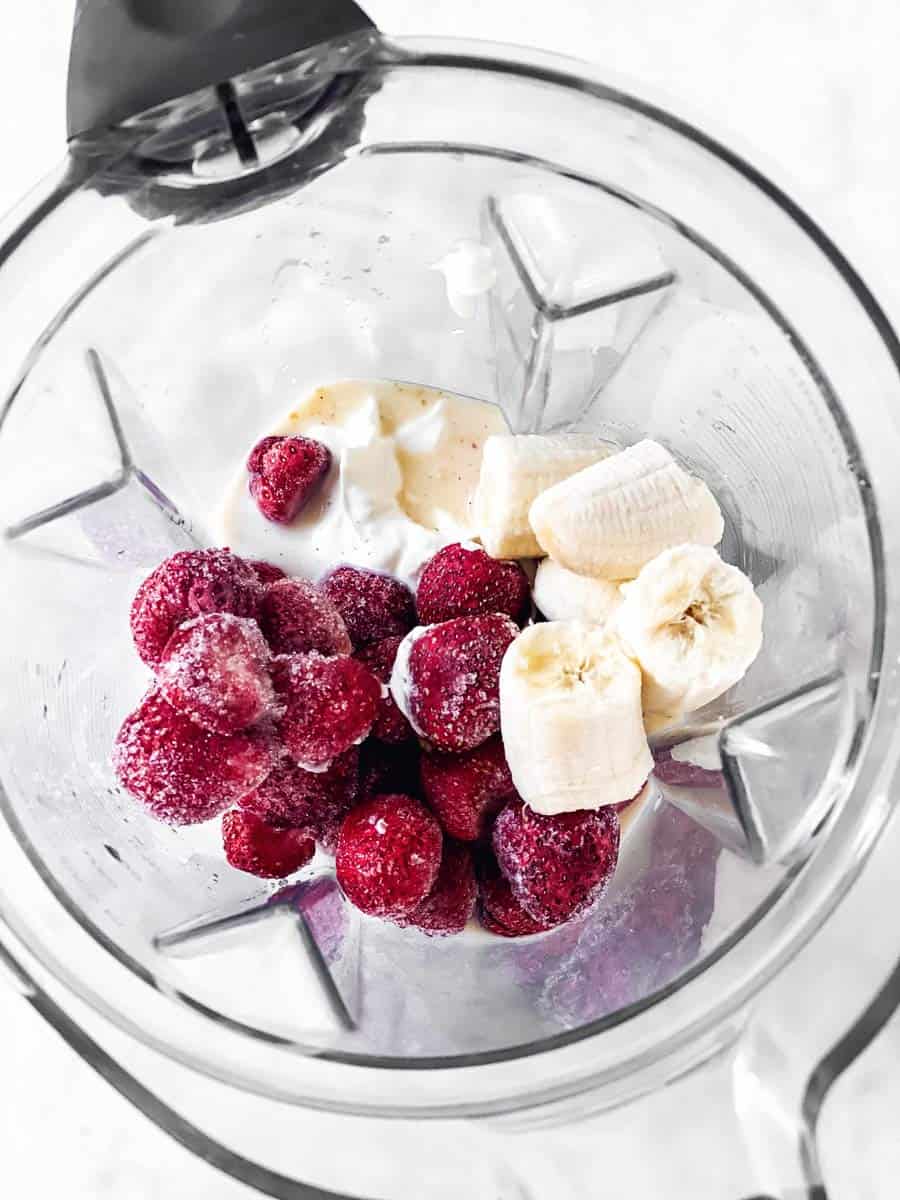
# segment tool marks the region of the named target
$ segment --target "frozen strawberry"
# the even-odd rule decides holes
[[[531,610],[530,588],[527,577],[518,563],[493,559],[479,545],[455,543],[441,549],[424,568],[417,588],[416,601],[419,623],[433,624],[464,616],[504,613],[521,626],[526,622]]]
[[[256,724],[265,717],[274,714],[275,698],[269,667],[269,649],[255,621],[225,613],[214,613],[186,622],[170,637],[157,670],[157,681],[167,702],[204,729],[223,734],[234,733]]]
[[[389,637],[404,636],[416,623],[414,599],[410,590],[399,580],[383,574],[350,566],[341,566],[330,572],[321,582],[320,587],[336,606],[343,618],[355,648],[359,649],[369,644]]]
[[[486,833],[491,819],[516,793],[500,737],[495,737],[474,750],[464,754],[425,753],[421,766],[423,790],[427,802],[448,835],[464,842],[475,842]]]
[[[468,847],[446,840],[436,882],[427,897],[411,911],[394,920],[401,927],[414,927],[431,936],[446,936],[462,932],[474,912],[477,890],[471,854]]]
[[[330,469],[332,458],[330,450],[322,443],[306,437],[266,437],[256,445],[248,458],[249,486],[250,493],[264,517],[275,523],[290,524],[317,490]]]
[[[335,843],[338,825],[356,801],[359,785],[359,750],[354,747],[339,755],[327,770],[319,772],[306,771],[286,759],[280,761],[259,787],[240,801],[241,808],[293,827],[305,828],[327,848]]]
[[[360,763],[360,799],[368,799],[379,794],[399,793],[421,798],[420,749],[418,742],[413,740],[396,745],[388,745],[370,738],[361,748]]]
[[[508,882],[502,875],[492,854],[480,854],[478,861],[478,884],[481,922],[488,931],[502,937],[513,938],[527,936],[546,931],[553,926],[536,920],[523,909],[513,895]]]
[[[244,617],[255,618],[262,593],[262,588],[251,565],[226,550],[180,551],[159,565],[138,589],[131,610],[131,628],[135,646],[142,660],[153,668],[158,663],[172,634],[185,621],[210,613],[225,612]]]
[[[347,898],[361,911],[370,915],[395,918],[410,912],[428,896],[437,879],[442,855],[442,835],[437,821],[420,802],[409,796],[395,794],[377,796],[354,808],[341,825],[336,857],[337,879]]]
[[[167,703],[156,687],[147,694],[137,709],[125,719],[114,744],[112,760],[120,784],[158,819],[174,825],[196,824],[214,818],[261,784],[274,765],[276,750],[271,733],[264,725],[232,736],[205,731]]]
[[[386,743],[397,744],[414,738],[415,734],[407,719],[399,709],[389,692],[382,699],[372,731],[373,736]],[[401,637],[391,637],[365,647],[357,652],[354,657],[361,662],[385,685],[389,684]]]
[[[222,834],[226,859],[232,867],[262,878],[272,879],[283,878],[293,874],[309,862],[315,853],[315,843],[305,830],[275,825],[253,813],[241,810],[233,810],[224,814],[222,821]]]
[[[501,663],[506,650],[520,630],[505,614],[490,614],[481,616],[457,618],[413,633],[398,653],[398,664],[405,664],[403,670],[395,673],[395,698],[398,690],[405,691],[403,706],[416,732],[440,750],[456,752],[473,749],[498,732],[500,727],[499,678]]]
[[[248,560],[249,564],[253,569],[260,583],[264,586],[277,582],[282,579],[286,578],[286,572],[273,564],[260,560]]]
[[[347,655],[352,649],[350,638],[342,618],[333,603],[311,582],[300,578],[291,578],[279,581],[266,588],[260,605],[259,618],[260,627],[273,651],[278,654],[303,653],[314,650],[326,655]]]
[[[363,740],[368,735],[376,718],[383,691],[382,685],[363,664],[350,657],[326,657],[316,651],[307,654],[283,656],[274,660],[273,673],[278,696],[285,708],[279,727],[284,746],[297,765],[313,770],[325,768],[340,754]]]
[[[579,811],[547,816],[536,813],[517,800],[506,805],[496,820],[493,831],[493,846],[501,871],[509,883],[514,897],[534,920],[551,924],[559,924],[586,910],[599,896],[617,866],[619,845],[619,823],[617,814],[609,807],[595,811]]]
[[[260,440],[253,448],[248,457],[246,466],[250,475],[258,475],[263,472],[267,453],[278,445],[284,439],[280,436],[270,435]]]

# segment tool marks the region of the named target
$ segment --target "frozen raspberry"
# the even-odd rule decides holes
[[[266,437],[255,446],[248,459],[247,468],[250,475],[249,486],[250,493],[264,517],[275,523],[290,524],[315,492],[330,469],[332,458],[330,450],[323,443],[304,437]]]
[[[337,879],[348,899],[360,910],[370,915],[395,918],[410,912],[428,896],[437,879],[442,855],[442,835],[438,823],[423,805],[412,797],[394,794],[377,796],[354,808],[341,825],[336,857]]]
[[[372,732],[373,736],[386,743],[395,744],[407,741],[415,736],[409,722],[397,706],[389,692],[382,700]],[[391,637],[365,647],[356,653],[355,657],[360,661],[385,685],[389,683],[398,648],[403,638]]]
[[[170,637],[157,670],[157,679],[161,692],[169,704],[206,730],[227,735],[248,728],[272,713],[275,699],[269,668],[269,649],[255,622],[225,613],[214,613],[187,622]]]
[[[279,581],[267,587],[263,596],[259,613],[260,628],[276,654],[303,653],[314,650],[326,655],[347,655],[352,649],[350,638],[342,618],[333,603],[311,582],[299,577]]]
[[[506,805],[496,820],[493,831],[493,846],[501,871],[509,882],[514,897],[533,919],[550,924],[559,924],[586,910],[599,896],[616,867],[619,847],[619,823],[617,815],[611,808],[563,813],[551,817],[535,813],[517,800]]]
[[[306,829],[327,848],[335,844],[338,825],[356,801],[359,784],[359,750],[354,747],[339,755],[327,770],[320,772],[306,771],[285,759],[280,762],[258,788],[240,801],[241,808],[290,826]]]
[[[476,841],[486,833],[490,820],[516,793],[504,752],[502,741],[498,736],[470,752],[463,754],[424,754],[421,766],[423,788],[426,800],[447,834],[463,842]]]
[[[528,579],[518,563],[493,559],[479,545],[458,543],[442,548],[424,568],[416,593],[418,617],[420,624],[433,624],[464,616],[504,613],[520,625],[524,624],[531,611],[531,599]]]
[[[185,621],[213,612],[227,612],[237,616],[255,618],[263,590],[252,566],[228,551],[215,549],[179,552],[163,562],[139,587],[131,609],[131,628],[135,646],[142,660],[152,668],[157,664],[173,632]]]
[[[350,566],[341,566],[330,572],[320,583],[320,587],[336,606],[343,618],[355,648],[359,649],[369,644],[390,637],[403,636],[416,624],[414,600],[411,591],[399,580],[379,573]]]
[[[477,894],[475,875],[470,850],[458,843],[445,841],[443,853],[437,879],[429,895],[417,906],[408,913],[396,919],[396,923],[404,927],[414,927],[431,936],[446,936],[462,932],[474,911]]]
[[[533,918],[523,909],[513,895],[508,882],[501,873],[492,854],[480,856],[478,866],[478,884],[481,922],[488,931],[502,937],[513,938],[527,936],[543,932],[552,927]]]
[[[252,567],[260,583],[264,586],[277,582],[282,579],[286,578],[286,572],[273,564],[260,560],[248,560],[249,565]]]
[[[490,614],[481,616],[458,618],[414,633],[406,662],[406,710],[416,731],[440,750],[457,752],[474,749],[500,730],[499,677],[501,663],[506,650],[520,630],[505,614]]]
[[[364,800],[380,794],[404,794],[421,798],[421,785],[420,766],[421,752],[418,742],[413,740],[397,745],[387,745],[371,738],[361,747],[359,797]]]
[[[120,783],[158,819],[174,825],[194,824],[210,820],[260,785],[274,765],[275,749],[271,733],[263,726],[230,736],[205,731],[167,704],[159,690],[154,688],[125,720],[117,736],[113,751],[113,764]]]
[[[232,867],[262,878],[272,879],[288,877],[308,863],[315,853],[315,843],[305,830],[274,825],[265,819],[244,810],[234,810],[224,814],[222,821],[223,844],[227,860]]]
[[[286,710],[279,726],[282,739],[289,754],[299,766],[314,770],[326,767],[339,755],[365,738],[373,726],[382,697],[383,687],[364,665],[349,657],[326,657],[316,651],[305,654],[279,657],[273,662],[273,674],[278,695]]]

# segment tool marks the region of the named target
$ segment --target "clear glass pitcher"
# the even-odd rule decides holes
[[[448,1189],[458,1177],[457,1147],[467,1145],[470,1195],[528,1195],[525,1169],[511,1151],[501,1180],[485,1140],[571,1120],[654,1092],[739,1040],[750,1004],[834,910],[888,819],[897,751],[899,531],[882,515],[900,508],[897,341],[871,295],[838,251],[799,208],[745,162],[698,131],[556,58],[467,44],[384,40],[368,28],[73,139],[64,168],[13,216],[0,243],[3,408],[0,413],[0,659],[2,666],[0,905],[9,952],[88,1029],[97,1020],[129,1035],[112,1055],[155,1054],[154,1085],[185,1100],[210,1085],[182,1068],[234,1085],[213,1136],[289,1176],[341,1191],[355,1188],[274,1139],[251,1146],[261,1103],[299,1105],[312,1142],[329,1121],[383,1118],[365,1151],[374,1163],[415,1138]],[[172,550],[210,543],[209,520],[248,446],[315,385],[344,377],[409,380],[497,403],[513,430],[596,429],[624,442],[657,437],[711,485],[727,517],[723,555],[750,575],[766,605],[762,656],[729,697],[658,740],[649,796],[633,817],[613,887],[586,919],[513,943],[469,934],[442,942],[361,919],[345,903],[326,869],[277,894],[226,868],[209,832],[158,826],[119,791],[108,761],[115,730],[146,684],[129,642],[127,611],[137,582]],[[490,286],[455,297],[445,262],[473,243],[491,256]],[[672,770],[700,736],[717,757],[715,769]],[[388,1195],[383,1168],[370,1167],[371,1195]]]

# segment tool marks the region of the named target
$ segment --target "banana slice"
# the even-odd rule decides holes
[[[546,815],[581,809],[594,809],[627,800],[640,791],[653,765],[642,721],[640,670],[623,651],[614,633],[576,621],[540,623],[525,630],[509,647],[502,663],[500,681],[501,726],[506,755],[518,793],[531,808]]]
[[[749,579],[737,568],[724,562],[713,548],[697,545],[683,545],[664,551],[645,567],[634,581],[622,585],[623,602],[612,621],[626,649],[635,658],[643,673],[643,704],[649,727],[658,728],[665,718],[697,709],[718,697],[742,678],[762,646],[763,606]]]
[[[483,449],[480,479],[472,500],[472,513],[478,535],[487,552],[494,558],[517,558],[538,557],[543,554],[529,523],[528,514],[533,500],[547,488],[614,453],[616,446],[593,435],[571,434],[555,436],[527,435],[494,435],[486,439]]]
[[[576,574],[551,558],[545,558],[539,563],[533,587],[533,596],[538,609],[548,620],[555,621],[570,619],[580,620],[588,624],[603,625],[616,611],[623,599],[618,582]]]
[[[669,547],[686,543],[714,546],[721,540],[724,526],[719,506],[705,483],[687,474],[664,447],[647,439],[584,470],[542,492],[530,506],[530,522],[542,550],[576,573],[613,579],[633,579],[647,562]]]

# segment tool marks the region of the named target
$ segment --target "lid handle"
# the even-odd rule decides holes
[[[208,86],[220,85],[235,76],[336,38],[372,28],[372,22],[354,0],[189,0],[78,0],[69,66],[68,95],[68,135],[70,139],[102,131],[144,111]]]

